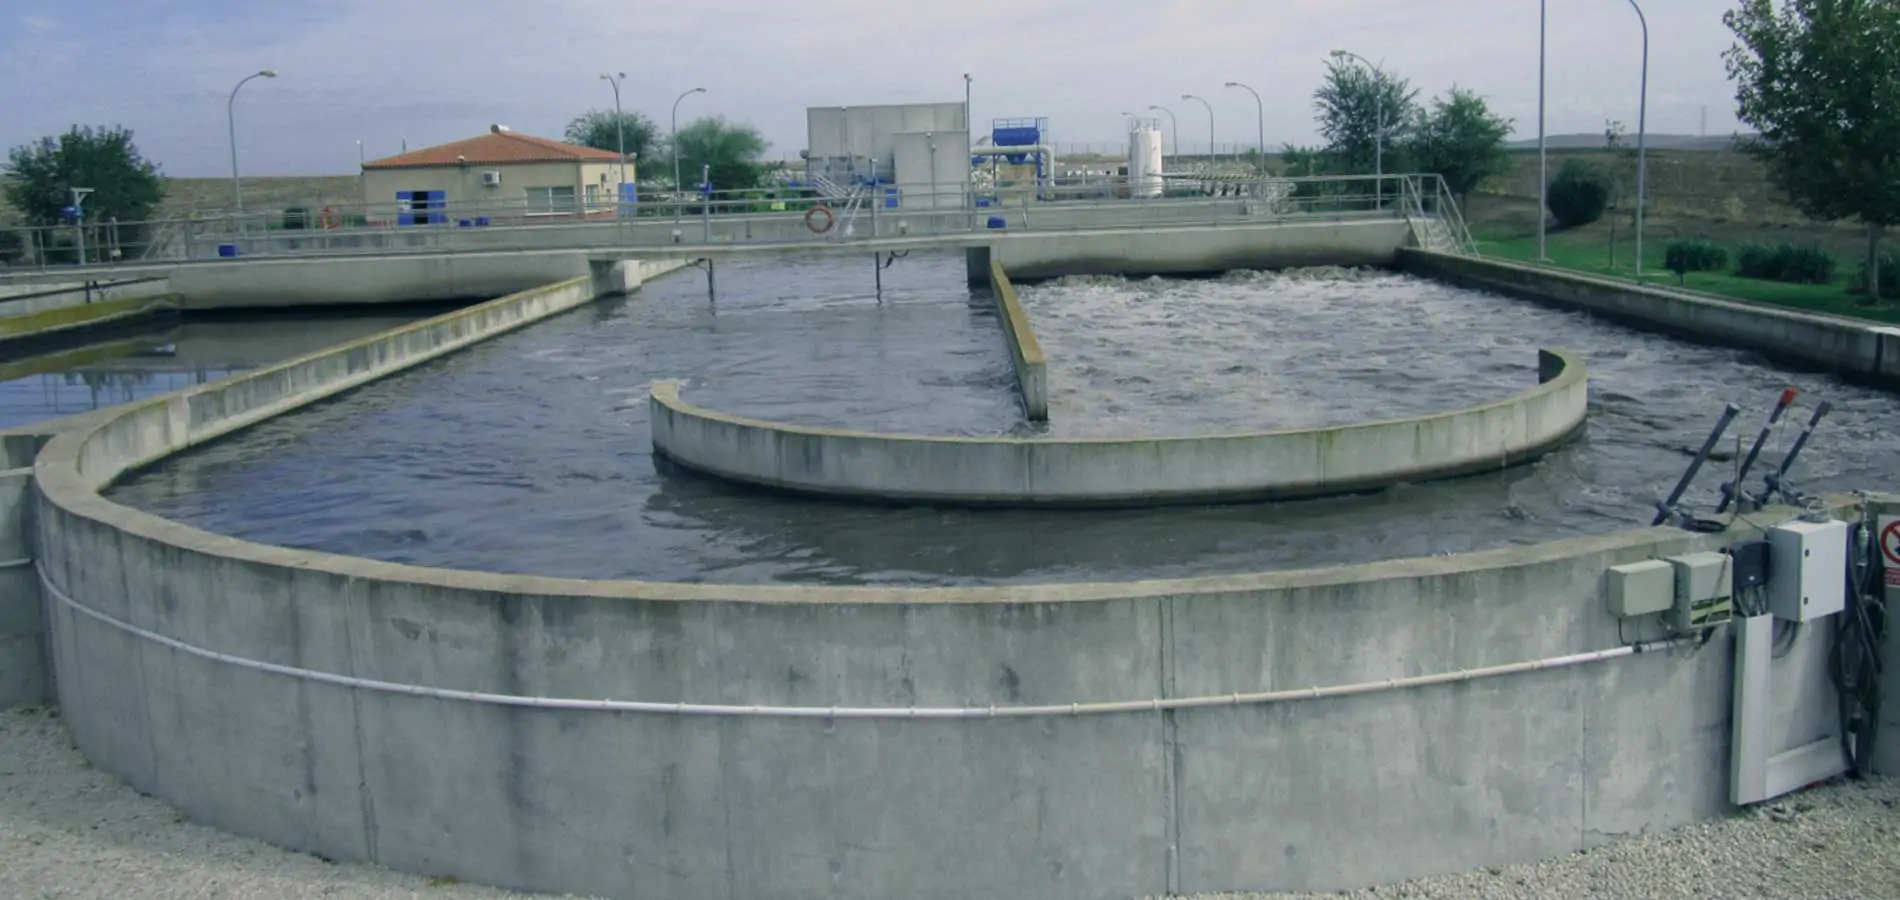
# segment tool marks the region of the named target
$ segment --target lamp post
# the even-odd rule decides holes
[[[1540,0],[1538,90],[1539,203],[1538,240],[1538,261],[1547,263],[1548,184],[1546,126],[1546,63],[1547,41],[1547,0]]]
[[[1375,92],[1377,115],[1377,131],[1375,135],[1375,173],[1382,190],[1383,180],[1383,144],[1386,127],[1384,104],[1385,94],[1385,79],[1381,68],[1358,54],[1344,50],[1333,50],[1330,55],[1336,59],[1351,58],[1367,66],[1376,75]]]
[[[965,86],[965,122],[966,148],[973,146],[975,141],[973,120],[971,114],[971,94],[973,79],[972,74],[967,72],[962,75]],[[975,208],[975,191],[974,187],[975,167],[972,165],[964,186],[964,205],[969,208]],[[974,219],[970,227],[974,230]]]
[[[1174,113],[1168,108],[1157,105],[1150,105],[1147,109],[1162,111],[1170,117],[1170,130],[1173,155],[1178,159],[1179,155],[1178,140],[1178,121]]]
[[[1208,101],[1196,95],[1183,93],[1182,100],[1194,100],[1200,102],[1207,111],[1209,118],[1210,145],[1209,150],[1209,171],[1212,171],[1215,158],[1215,148],[1214,143],[1215,127],[1213,110]]]
[[[235,211],[242,213],[241,187],[235,131],[234,106],[238,91],[249,81],[259,77],[274,78],[278,75],[275,70],[265,69],[242,78],[233,89],[227,103],[227,121],[229,131]]]
[[[603,73],[599,77],[609,83],[613,91],[615,106],[615,117],[617,144],[619,193],[616,197],[616,206],[619,201],[619,195],[624,195],[626,180],[625,164],[626,156],[624,145],[624,118],[622,112],[619,84],[626,77],[624,72],[610,74]]]
[[[1264,131],[1264,107],[1259,94],[1256,90],[1245,84],[1235,81],[1227,81],[1224,86],[1231,88],[1237,87],[1245,90],[1252,94],[1256,102],[1257,112],[1258,149],[1259,155],[1258,166],[1264,172],[1265,164]]]
[[[696,93],[705,93],[706,89],[702,87],[695,87],[680,94],[672,105],[670,132],[675,176],[674,185],[675,192],[680,190],[680,159],[677,138],[677,110],[679,105],[686,97]]]
[[[358,150],[359,160],[359,202],[367,203],[366,184],[366,159],[363,141],[359,139],[355,141]]]
[[[1647,74],[1649,55],[1649,32],[1645,15],[1636,0],[1628,0],[1637,14],[1642,28],[1642,63],[1639,102],[1638,160],[1635,236],[1636,253],[1635,274],[1639,283],[1642,277],[1644,259],[1643,253],[1644,211],[1646,188],[1646,126]]]

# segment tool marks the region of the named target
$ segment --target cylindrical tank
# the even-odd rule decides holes
[[[1138,197],[1157,197],[1162,195],[1164,183],[1162,176],[1163,169],[1162,136],[1158,126],[1147,123],[1136,123],[1130,133],[1129,142],[1129,186],[1131,195]]]

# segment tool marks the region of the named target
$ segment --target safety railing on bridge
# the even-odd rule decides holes
[[[1168,174],[1139,180],[1116,176],[1057,179],[1047,184],[992,182],[853,185],[844,194],[810,185],[702,193],[657,193],[623,204],[610,197],[438,203],[424,207],[385,202],[253,213],[196,215],[157,221],[0,229],[0,271],[19,266],[42,268],[249,257],[754,243],[831,242],[1000,230],[1079,230],[1257,223],[1302,219],[1420,218],[1440,221],[1460,249],[1473,248],[1455,200],[1437,175],[1333,176],[1254,178],[1213,172]]]

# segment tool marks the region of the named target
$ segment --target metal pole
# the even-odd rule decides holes
[[[1214,139],[1215,131],[1214,115],[1211,105],[1205,99],[1193,94],[1182,94],[1182,100],[1191,99],[1200,102],[1207,111],[1209,118],[1209,132],[1210,136],[1209,157],[1209,173],[1212,174],[1215,155]]]
[[[1635,245],[1636,255],[1635,272],[1637,280],[1641,280],[1643,272],[1643,241],[1645,210],[1646,178],[1646,126],[1647,74],[1649,55],[1649,34],[1645,15],[1635,0],[1630,0],[1630,4],[1639,17],[1643,36],[1639,110],[1638,165],[1637,199],[1635,229]]]
[[[227,120],[229,135],[235,212],[242,213],[241,187],[235,131],[234,106],[238,91],[249,81],[259,77],[274,78],[277,74],[275,70],[265,69],[245,77],[235,85],[227,101]]]
[[[672,106],[671,121],[671,140],[674,174],[674,191],[680,190],[680,162],[679,149],[677,141],[677,110],[680,103],[688,96],[695,93],[703,93],[707,90],[702,87],[697,87],[684,92],[677,97]]]
[[[710,218],[713,199],[713,193],[710,178],[710,164],[702,164],[703,201],[702,205],[704,229],[704,239],[706,243],[711,243],[711,222]]]
[[[624,72],[612,74],[601,73],[600,78],[608,81],[613,91],[615,106],[615,121],[616,127],[619,186],[615,200],[616,210],[620,201],[620,195],[624,195],[626,180],[625,162],[626,158],[624,143],[624,119],[622,111],[620,93],[618,87],[620,81],[626,77]]]
[[[962,73],[965,86],[965,122],[966,148],[973,146],[975,138],[973,121],[971,115],[971,91],[973,79],[971,73]],[[973,166],[966,175],[965,181],[963,206],[968,209],[975,209],[974,182],[975,169]],[[970,230],[975,230],[973,213],[967,225]]]
[[[1259,155],[1258,165],[1261,171],[1265,171],[1264,120],[1264,107],[1258,92],[1249,86],[1238,82],[1231,81],[1226,83],[1226,87],[1237,87],[1247,90],[1256,99],[1257,115],[1257,148]]]
[[[1538,237],[1538,261],[1548,262],[1547,247],[1548,188],[1546,125],[1546,61],[1547,39],[1547,0],[1540,0],[1538,91],[1539,202]]]
[[[1170,117],[1170,129],[1172,149],[1172,154],[1178,161],[1179,153],[1178,139],[1179,135],[1178,121],[1175,115],[1170,109],[1157,105],[1150,105],[1149,109],[1162,111]]]

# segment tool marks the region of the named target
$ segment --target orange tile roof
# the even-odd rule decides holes
[[[454,166],[462,164],[474,166],[550,162],[595,161],[618,161],[616,153],[508,131],[501,131],[463,140],[421,149],[364,163],[364,169],[387,169]]]

